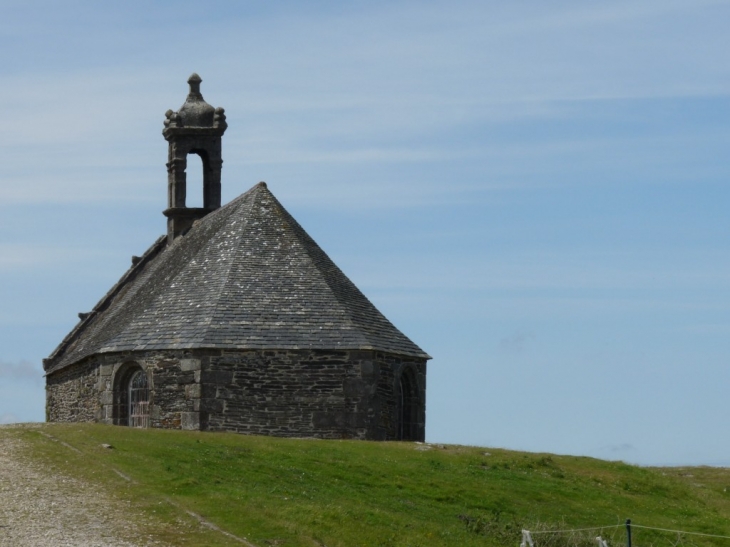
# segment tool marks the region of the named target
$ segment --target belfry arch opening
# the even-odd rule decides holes
[[[202,208],[206,206],[204,197],[205,177],[205,160],[204,153],[200,151],[192,151],[187,155],[186,164],[186,208]]]
[[[134,362],[123,364],[117,373],[114,383],[114,396],[113,421],[115,425],[145,428],[149,427],[150,409],[150,388],[147,374],[140,365]]]
[[[398,379],[396,393],[398,408],[398,422],[397,439],[407,441],[421,440],[418,428],[420,404],[418,392],[418,388],[415,373],[411,367],[407,367],[403,371]]]

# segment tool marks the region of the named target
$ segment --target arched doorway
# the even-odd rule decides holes
[[[139,369],[132,376],[129,381],[128,388],[128,403],[129,407],[128,416],[129,416],[128,423],[129,427],[137,427],[146,428],[149,424],[149,391],[147,375],[143,370]]]
[[[397,440],[419,440],[418,429],[419,401],[417,383],[413,370],[409,367],[402,372],[398,381],[397,389],[398,405],[398,423]]]
[[[137,363],[129,363],[122,366],[118,372],[115,383],[114,396],[115,400],[114,409],[114,424],[119,425],[144,428],[149,427],[150,405],[150,392],[148,378],[146,373]]]

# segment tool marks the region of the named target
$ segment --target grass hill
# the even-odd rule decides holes
[[[87,424],[48,424],[41,427],[3,429],[0,434],[21,436],[32,448],[28,455],[54,470],[94,482],[154,516],[151,533],[176,545],[241,545],[233,538],[212,530],[180,525],[189,509],[222,529],[262,547],[270,545],[293,546],[519,546],[523,527],[533,531],[606,526],[600,531],[533,535],[537,547],[561,545],[596,545],[595,537],[600,534],[611,545],[625,545],[625,518],[647,527],[730,536],[730,470],[721,468],[647,468],[587,458],[449,445],[282,439],[227,434],[135,429]],[[634,546],[665,545],[730,545],[730,540],[633,528]]]

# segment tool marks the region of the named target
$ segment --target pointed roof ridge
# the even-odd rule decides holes
[[[370,339],[372,335],[359,324],[363,321],[356,312],[364,304],[370,307],[370,311],[374,312],[391,328],[396,329],[377,309],[357,287],[327,255],[287,210],[283,206],[274,195],[267,190],[267,193],[276,204],[280,207],[283,214],[299,237],[303,244],[308,255],[335,297],[340,307],[346,315],[353,328],[359,328],[359,333],[365,342],[360,349],[376,349],[377,343]],[[362,298],[363,302],[357,302],[360,306],[353,306],[352,297],[358,300]],[[350,295],[344,294],[343,291],[348,291]]]
[[[126,351],[200,348],[219,349],[323,349],[373,350],[427,359],[431,358],[391,324],[332,261],[267,188],[266,183],[259,183],[221,208],[200,219],[187,234],[160,248],[130,270],[100,303],[92,314],[76,327],[47,361],[47,374],[95,354]]]
[[[294,233],[303,253],[308,257],[311,268],[315,269],[322,277],[322,281],[335,297],[335,301],[329,304],[329,314],[338,315],[340,322],[340,328],[347,330],[357,339],[358,349],[371,349],[371,342],[358,327],[357,323],[346,303],[337,293],[320,264],[313,255],[313,250],[318,251],[320,255],[324,256],[329,267],[336,269],[338,274],[348,281],[356,291],[356,288],[327,256],[294,218],[288,212],[268,188],[265,182],[260,182],[251,189],[254,207],[261,199],[270,201],[272,206],[279,211],[278,215],[286,223],[289,230]],[[220,314],[225,315],[228,310],[221,306]],[[304,263],[299,267],[307,267]],[[231,265],[235,266],[236,261]]]

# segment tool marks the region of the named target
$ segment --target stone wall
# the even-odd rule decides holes
[[[103,416],[99,398],[98,382],[99,362],[90,360],[47,377],[46,388],[46,420],[52,422],[88,422],[97,421]]]
[[[204,362],[202,372],[201,423],[202,429],[238,431],[246,433],[281,436],[333,438],[368,438],[372,425],[369,418],[375,392],[375,383],[372,377],[363,377],[362,371],[372,369],[372,352],[340,351],[311,351],[274,350],[262,351],[225,352]]]
[[[47,377],[47,420],[52,421],[99,421],[110,424],[119,422],[119,406],[126,403],[120,395],[120,382],[132,368],[140,367],[147,372],[151,404],[150,423],[152,427],[221,431],[280,436],[388,440],[398,438],[398,410],[397,380],[405,367],[411,367],[416,377],[421,405],[414,440],[422,440],[425,432],[425,361],[369,351],[276,350],[250,351],[191,350],[187,351],[154,351],[99,355]]]
[[[50,375],[46,379],[46,419],[52,422],[71,422],[94,421],[116,425],[119,420],[119,406],[127,403],[120,399],[119,380],[130,367],[139,367],[146,371],[150,388],[151,420],[152,427],[179,428],[183,426],[183,421],[193,410],[195,393],[187,388],[199,380],[199,374],[191,370],[183,370],[182,363],[188,363],[187,352],[131,352],[122,354],[108,354],[98,355]],[[195,430],[199,427],[187,427]]]

